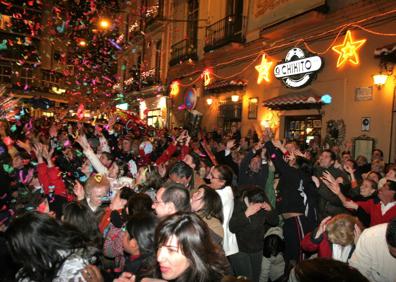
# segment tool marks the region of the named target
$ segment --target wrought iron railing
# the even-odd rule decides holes
[[[169,63],[171,66],[188,59],[197,60],[197,53],[196,40],[186,39],[183,40],[176,43],[171,46],[171,58]]]
[[[245,42],[245,37],[246,17],[233,15],[230,15],[210,25],[206,29],[205,44],[204,51],[207,52],[223,46],[229,43],[234,42],[242,43]]]

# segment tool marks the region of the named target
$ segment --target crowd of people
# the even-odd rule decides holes
[[[307,144],[276,140],[269,128],[258,134],[251,131],[244,138],[235,126],[229,133],[207,132],[197,129],[154,129],[140,123],[134,127],[128,126],[114,114],[103,124],[59,121],[53,118],[32,118],[27,115],[11,121],[0,121],[0,246],[1,281],[112,281],[117,282],[146,281],[253,281],[365,281],[396,282],[396,164],[385,164],[381,149],[374,149],[370,160],[363,156],[352,156],[349,146],[324,148],[314,140]]]

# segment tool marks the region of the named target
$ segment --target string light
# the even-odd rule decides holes
[[[178,94],[180,89],[179,87],[179,83],[180,85],[179,81],[174,81],[172,82],[170,87],[171,87],[170,95],[173,96],[179,95]]]
[[[396,9],[394,9],[353,22],[341,25],[333,29],[327,30],[323,32],[309,36],[305,38],[301,38],[284,43],[280,43],[274,44],[270,47],[259,51],[245,56],[234,58],[230,60],[213,65],[212,69],[223,66],[253,58],[241,71],[225,77],[217,74],[212,70],[210,74],[217,78],[226,80],[234,78],[243,73],[261,57],[266,53],[290,46],[296,46],[303,44],[308,51],[319,55],[323,55],[330,51],[334,46],[338,39],[345,30],[352,27],[359,29],[374,35],[396,37],[396,33],[387,33],[377,32],[367,28],[363,27],[359,24],[381,17],[388,16],[396,13]],[[318,38],[322,38],[335,32],[337,32],[336,36],[325,50],[321,51],[312,49],[307,42]],[[199,74],[192,82],[185,84],[180,83],[180,86],[187,87],[193,85],[203,77],[202,70],[198,69],[183,76],[184,78],[193,76]]]
[[[209,85],[211,81],[211,76],[210,78],[211,70],[209,69],[205,69],[203,73],[202,74],[204,82],[204,85],[205,87]]]
[[[348,30],[342,44],[338,45],[332,47],[332,50],[339,54],[339,56],[337,62],[337,68],[341,67],[341,66],[345,65],[346,61],[356,65],[359,64],[359,57],[357,51],[359,49],[360,49],[367,39],[357,40],[359,41],[353,41],[353,39],[350,30]]]
[[[259,74],[258,77],[257,83],[260,84],[264,79],[267,83],[268,82],[270,81],[269,76],[269,72],[273,62],[267,60],[265,53],[262,57],[261,64],[256,66],[255,67]]]

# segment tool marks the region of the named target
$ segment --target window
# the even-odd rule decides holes
[[[20,73],[20,82],[24,85],[32,85],[33,79],[33,69],[29,68],[22,68],[22,69]]]
[[[48,87],[57,86],[59,85],[61,76],[59,73],[43,70],[42,73],[42,86]]]
[[[189,20],[187,24],[187,33],[190,45],[194,48],[198,47],[197,46],[197,42],[198,24],[199,8],[199,4],[198,0],[188,0],[188,18]]]
[[[0,82],[3,83],[10,83],[11,81],[11,72],[12,70],[10,65],[5,62],[1,62],[0,65]]]
[[[153,110],[149,110],[147,116],[147,125],[152,126],[158,128],[162,126],[162,113],[161,109],[155,109]]]
[[[313,116],[285,116],[285,138],[288,140],[293,140],[297,141],[301,144],[309,144],[310,140],[315,139],[320,142],[321,126],[322,128],[321,121],[321,115]]]

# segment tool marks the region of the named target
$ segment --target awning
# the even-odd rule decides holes
[[[204,88],[205,94],[219,93],[223,93],[233,91],[237,91],[245,89],[247,85],[247,81],[239,79],[236,79],[232,80],[219,80],[214,82],[210,84]]]
[[[289,93],[282,95],[263,101],[263,106],[267,107],[273,110],[292,110],[305,109],[320,108],[322,105],[321,96],[320,96],[312,91],[305,91],[303,92],[295,92]]]
[[[374,54],[374,56],[380,58],[385,61],[387,62],[391,62],[396,63],[396,43],[392,43],[379,48],[375,49]]]

